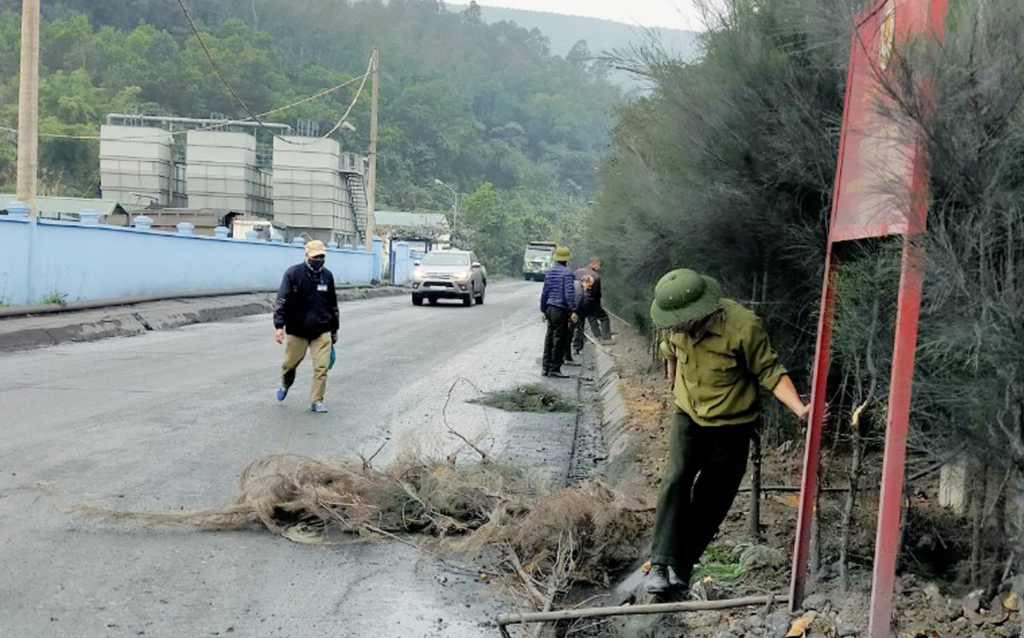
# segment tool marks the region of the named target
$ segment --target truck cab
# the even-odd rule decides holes
[[[553,264],[553,256],[554,252],[557,247],[557,243],[545,241],[537,241],[535,242],[530,242],[524,253],[523,262],[523,276],[525,280],[543,281],[546,272],[550,269]]]

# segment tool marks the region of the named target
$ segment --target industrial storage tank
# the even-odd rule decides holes
[[[333,139],[296,136],[279,136],[274,139],[273,170],[274,216],[276,222],[289,228],[294,236],[302,234],[325,241],[335,240],[340,244],[354,244],[360,241],[361,236],[357,227],[349,194],[346,174],[342,172],[342,156],[339,143]]]
[[[175,167],[173,159],[173,136],[166,130],[154,127],[115,125],[106,124],[101,126],[100,137],[100,185],[103,198],[120,202],[127,209],[139,209],[155,203],[164,206],[176,206],[174,185]]]
[[[202,130],[190,130],[187,135],[187,170],[188,206],[192,209],[209,209],[229,211],[247,216],[272,216],[272,200],[269,192],[269,176],[257,167],[256,138],[251,133]]]

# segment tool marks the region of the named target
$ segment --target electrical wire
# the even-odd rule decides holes
[[[195,36],[202,48],[206,56],[222,82],[234,98],[257,124],[271,135],[287,143],[300,146],[305,146],[313,144],[327,138],[340,128],[356,104],[368,78],[373,69],[373,59],[371,58],[368,68],[362,79],[360,87],[345,113],[333,128],[324,135],[308,142],[301,142],[290,140],[279,135],[267,127],[262,121],[239,96],[214,59],[188,9],[183,0],[177,0]]]
[[[266,117],[293,108],[320,98],[331,93],[365,79],[367,75],[355,77],[344,82],[283,106],[259,114],[260,117]],[[190,131],[204,131],[253,121],[247,118],[213,123],[194,129],[184,129],[168,133],[172,136],[176,136],[188,133]],[[38,133],[38,137],[75,140],[102,140],[100,135],[80,135],[45,133]],[[119,141],[131,141],[161,137],[163,133],[119,138]],[[0,125],[0,130],[18,134],[18,129]]]
[[[353,78],[345,82],[284,106],[259,114],[254,113],[238,94],[217,63],[183,0],[177,0],[195,36],[211,65],[231,95],[249,116],[243,120],[233,120],[212,124],[192,130],[208,130],[245,122],[255,121],[258,126],[272,136],[290,144],[302,146],[311,145],[329,137],[341,127],[356,105],[367,80],[373,71],[373,60],[371,59],[365,73],[359,78]],[[264,124],[262,118],[311,101],[354,83],[357,79],[361,81],[359,88],[345,112],[335,125],[325,134],[315,139],[301,142],[288,139],[276,133]],[[42,133],[37,133],[38,137],[54,139],[83,140],[103,140],[99,135],[77,135]],[[121,138],[122,141],[156,138],[163,134]],[[5,126],[0,126],[0,130],[17,134],[19,130]],[[188,129],[177,132],[169,133],[173,136],[187,133]]]
[[[230,83],[213,57],[188,9],[183,0],[178,0],[178,3],[182,10],[195,36],[206,56],[222,82],[228,90],[232,96],[249,116],[253,120],[263,129],[273,135],[275,133],[265,125],[257,114],[256,115],[238,94]]]
[[[368,78],[372,72],[373,62],[372,57],[366,73],[362,76],[362,81],[351,102],[345,112],[332,129],[322,136],[308,141],[299,141],[286,138],[282,136],[276,136],[284,142],[298,146],[309,146],[327,138],[339,129],[344,123],[355,106],[362,92]]]

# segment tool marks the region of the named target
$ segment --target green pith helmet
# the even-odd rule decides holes
[[[568,262],[571,258],[571,253],[569,248],[564,246],[560,246],[554,251],[553,260],[556,262]]]
[[[657,328],[665,329],[700,319],[710,314],[719,308],[721,299],[721,286],[717,281],[688,269],[678,269],[669,272],[661,278],[655,289],[655,299],[651,308],[651,317]]]

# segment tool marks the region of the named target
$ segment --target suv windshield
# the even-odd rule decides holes
[[[532,248],[527,249],[525,257],[528,259],[535,258],[542,258],[551,257],[553,253],[553,249]]]
[[[465,266],[469,265],[469,258],[467,254],[461,253],[453,253],[433,252],[427,254],[422,261],[422,265],[427,266]]]

